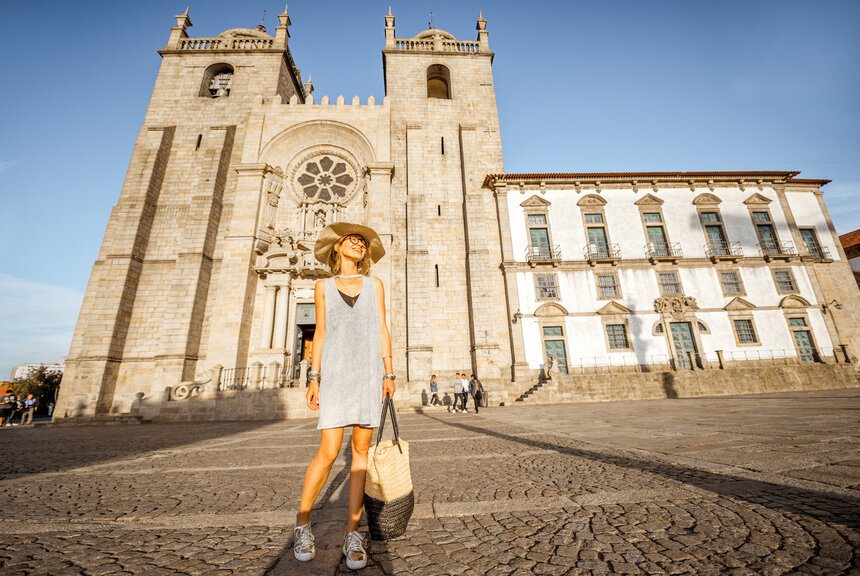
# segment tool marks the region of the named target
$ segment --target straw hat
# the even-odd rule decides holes
[[[314,246],[314,254],[317,260],[324,264],[328,264],[329,255],[335,244],[342,238],[349,235],[356,234],[361,236],[369,243],[368,252],[371,258],[374,263],[378,262],[385,254],[385,250],[378,235],[372,228],[357,224],[345,222],[338,222],[326,226],[321,232]]]

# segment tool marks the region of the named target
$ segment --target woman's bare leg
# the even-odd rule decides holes
[[[302,492],[300,508],[296,518],[296,527],[309,523],[311,509],[327,479],[332,466],[340,450],[343,434],[343,428],[321,429],[321,438],[319,450],[310,463],[306,472]]]
[[[352,462],[350,472],[348,514],[348,518],[346,530],[347,534],[358,529],[363,506],[364,491],[367,468],[368,454],[369,448],[372,441],[373,429],[354,426],[352,434]]]

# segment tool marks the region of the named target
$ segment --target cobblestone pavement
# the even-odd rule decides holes
[[[860,470],[860,389],[827,392],[603,404],[490,408],[475,414],[451,414],[441,410],[399,416],[402,435],[411,442],[416,509],[405,537],[371,545],[371,561],[363,574],[469,575],[586,574],[858,574]],[[139,574],[275,575],[348,573],[341,556],[348,478],[348,442],[335,464],[312,519],[318,547],[317,559],[301,564],[292,559],[291,532],[305,468],[318,443],[314,420],[282,422],[179,424],[21,428],[0,430],[5,448],[0,474],[4,505],[0,509],[0,574],[68,575]]]

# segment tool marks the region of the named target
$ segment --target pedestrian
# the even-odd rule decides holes
[[[346,531],[342,552],[349,570],[366,567],[367,557],[363,538],[358,531],[362,511],[369,449],[374,429],[379,426],[384,395],[394,396],[395,390],[390,335],[385,318],[384,286],[378,278],[369,276],[371,266],[386,254],[381,241],[375,230],[362,225],[340,222],[324,227],[314,247],[315,258],[330,267],[332,277],[317,281],[314,292],[316,323],[306,397],[308,407],[319,412],[320,447],[307,468],[294,529],[294,555],[299,562],[314,559],[316,550],[310,522],[311,509],[326,481],[340,449],[345,427],[352,426],[352,447]]]
[[[12,390],[6,390],[0,397],[0,428],[4,425],[13,412],[14,407],[10,398],[13,394]]]
[[[37,401],[32,394],[28,394],[27,398],[23,399],[23,405],[24,409],[23,414],[21,420],[22,425],[31,424],[33,419],[35,410],[37,406]]]
[[[50,401],[48,405],[48,416],[51,417],[52,417],[52,415],[54,408],[55,405],[53,401]]]
[[[8,420],[6,421],[5,426],[16,426],[19,424],[15,422],[16,417],[19,412],[19,402],[17,396],[13,391],[9,391],[8,397],[8,401],[10,408],[8,416]]]
[[[479,407],[481,404],[484,391],[483,387],[480,381],[475,374],[471,374],[471,378],[469,382],[469,390],[470,394],[473,398],[475,406],[475,412],[478,413],[479,411]]]
[[[469,388],[465,372],[460,374],[462,391],[461,394],[461,404],[462,402],[463,413],[467,413],[467,401],[469,394]]]
[[[430,402],[430,406],[435,406],[441,403],[438,396],[438,389],[437,387],[436,374],[431,375],[430,386],[431,395]]]
[[[462,381],[460,377],[460,373],[456,373],[454,379],[452,383],[452,391],[453,399],[452,412],[458,412],[458,403],[462,398]]]

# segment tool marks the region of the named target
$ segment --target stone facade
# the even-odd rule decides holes
[[[520,319],[523,347],[515,353],[532,369],[544,369],[552,355],[559,373],[655,371],[660,366],[673,370],[706,370],[740,362],[847,362],[858,348],[858,292],[850,281],[851,273],[822,199],[821,187],[829,181],[799,179],[796,172],[693,172],[689,173],[519,174],[487,176],[486,187],[494,189],[500,213],[510,233],[501,238],[507,255],[503,262],[504,274],[510,278],[510,317]]]
[[[476,41],[462,41],[434,27],[409,38],[396,38],[393,14],[385,15],[383,58],[386,95],[383,101],[321,97],[317,103],[310,80],[304,83],[289,51],[289,16],[281,13],[274,37],[262,29],[230,29],[213,38],[189,38],[190,15],[179,15],[161,54],[162,63],[117,205],[113,209],[78,320],[55,413],[57,419],[128,414],[176,419],[232,417],[287,417],[305,414],[303,385],[314,327],[313,283],[328,272],[313,259],[312,247],[321,228],[334,221],[357,221],[375,228],[388,254],[372,271],[384,281],[400,405],[419,404],[431,373],[447,383],[456,371],[476,371],[496,403],[513,401],[546,377],[543,354],[534,333],[542,314],[569,316],[563,305],[536,310],[529,258],[524,258],[522,200],[534,197],[532,208],[550,215],[543,183],[534,175],[505,175],[486,21],[479,16]],[[831,262],[797,261],[809,290],[802,303],[833,347],[844,342],[857,351],[857,295],[843,289],[844,254],[836,247]],[[607,309],[604,303],[586,313],[599,319],[621,318],[638,311],[618,301]],[[785,211],[784,177],[768,179],[774,205]],[[586,187],[597,204],[622,194],[589,181]],[[835,298],[843,303],[842,316],[822,317],[817,308]],[[589,267],[588,261],[563,257],[548,263],[563,269]],[[824,215],[830,234],[832,229],[815,181],[804,184]],[[559,241],[576,228],[556,222]],[[796,227],[786,216],[780,223],[794,239]],[[710,186],[697,180],[689,188]]]

